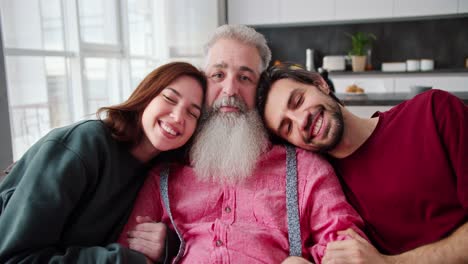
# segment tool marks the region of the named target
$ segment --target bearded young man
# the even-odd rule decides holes
[[[129,222],[121,237],[121,243],[127,243],[127,232],[130,231],[130,244],[137,245],[136,249],[146,253],[155,261],[159,254],[151,254],[151,248],[161,248],[161,238],[158,234],[157,223],[142,223],[141,219],[136,221],[137,215],[164,222],[180,236],[182,243],[177,259],[185,263],[279,263],[290,255],[286,198],[286,173],[292,171],[297,174],[297,190],[287,190],[297,192],[298,219],[300,226],[297,230],[300,236],[297,254],[320,263],[327,243],[347,238],[336,234],[337,229],[351,228],[362,235],[360,229],[363,225],[361,218],[347,202],[331,166],[319,156],[306,151],[292,149],[296,166],[286,167],[287,160],[285,147],[270,145],[260,117],[255,109],[257,85],[261,74],[270,62],[271,54],[263,36],[251,28],[244,26],[224,25],[217,29],[206,47],[206,59],[205,72],[208,78],[208,89],[206,95],[206,111],[190,152],[190,166],[171,165],[169,173],[163,168],[155,168],[142,189]]]
[[[350,230],[344,232],[355,239],[329,243],[322,263],[403,263],[468,263],[468,106],[449,92],[433,89],[400,104],[385,112],[377,112],[370,118],[361,118],[353,114],[339,102],[320,75],[285,64],[270,68],[259,88],[259,108],[267,126],[274,135],[304,149],[328,154],[342,182],[347,197],[366,222],[366,233],[376,248]],[[291,258],[288,263],[308,263],[298,258]]]

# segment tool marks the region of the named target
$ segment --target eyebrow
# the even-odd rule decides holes
[[[224,69],[228,68],[228,67],[227,63],[223,62],[215,64],[214,63],[213,67],[219,69]],[[254,70],[249,67],[245,66],[241,66],[240,65],[239,70],[244,71],[246,71],[251,73],[255,75],[257,75]]]
[[[214,64],[213,67],[216,68],[227,68],[228,66],[225,62],[221,62],[221,63]]]
[[[176,90],[170,87],[166,87],[165,89],[167,89],[171,91],[177,95],[178,97],[182,98],[182,95]],[[191,106],[196,108],[197,109],[201,112],[201,107],[198,105],[194,103],[191,103]]]
[[[300,93],[301,91],[301,89],[297,88],[295,88],[290,94],[288,98],[287,104],[286,105],[288,109],[290,109],[292,108],[293,100],[296,94]],[[276,130],[277,134],[280,135],[281,135],[281,129],[284,125],[285,121],[284,118],[282,118],[280,123]]]
[[[240,66],[240,70],[242,71],[246,71],[251,73],[255,75],[257,75],[254,70],[246,66]]]

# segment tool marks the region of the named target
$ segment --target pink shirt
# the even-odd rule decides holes
[[[169,179],[169,196],[173,216],[176,224],[186,242],[186,249],[181,263],[278,263],[284,260],[289,253],[287,222],[285,181],[286,169],[286,153],[284,147],[275,146],[262,157],[254,174],[243,183],[233,186],[225,186],[213,183],[199,182],[191,167],[172,167]],[[363,222],[357,213],[347,202],[332,168],[324,159],[316,154],[297,149],[298,180],[298,199],[300,216],[303,257],[320,262],[328,242],[345,238],[336,235],[336,231],[351,227],[362,235]],[[159,221],[170,223],[167,213],[163,205],[159,190],[159,168],[153,168],[137,199],[131,216],[118,241],[126,246],[126,232],[134,228],[136,216],[150,216]]]

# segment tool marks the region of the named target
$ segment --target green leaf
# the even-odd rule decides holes
[[[372,41],[377,39],[375,35],[371,33],[355,32],[357,33],[353,34],[346,33],[347,36],[351,38],[351,50],[349,51],[349,55],[353,55],[362,56],[366,54],[366,49],[371,47],[372,45]]]

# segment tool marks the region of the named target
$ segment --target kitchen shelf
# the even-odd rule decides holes
[[[420,71],[410,72],[406,71],[402,72],[383,72],[379,70],[369,71],[358,72],[346,71],[330,71],[329,74],[330,77],[343,76],[364,76],[368,75],[371,76],[382,75],[386,76],[399,75],[405,75],[409,76],[414,75],[434,75],[441,74],[446,75],[457,74],[455,75],[464,74],[468,74],[468,68],[457,68],[455,69],[438,69],[431,71]]]

